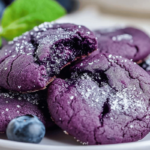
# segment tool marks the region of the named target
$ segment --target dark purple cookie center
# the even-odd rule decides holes
[[[47,75],[51,77],[55,75],[58,75],[63,65],[64,67],[67,63],[72,61],[79,57],[86,55],[88,55],[88,53],[91,53],[95,47],[93,46],[95,45],[91,45],[90,41],[86,38],[82,38],[78,36],[73,36],[75,37],[70,37],[70,39],[60,40],[53,45],[48,47],[49,51],[49,55],[48,55],[42,59],[40,59],[38,55],[39,51],[35,52],[35,59],[37,60],[34,62],[40,64],[38,65],[43,65],[46,67],[47,71]],[[33,45],[35,45],[36,49],[38,49],[38,44],[32,41]],[[42,49],[39,50],[42,51]]]

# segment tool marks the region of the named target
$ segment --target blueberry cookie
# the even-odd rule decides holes
[[[110,54],[98,54],[94,53],[78,62],[70,69],[70,73],[67,78],[56,78],[50,85],[48,89],[48,104],[50,113],[56,124],[64,130],[64,132],[75,137],[79,141],[84,144],[94,145],[95,144],[108,144],[121,143],[135,141],[142,139],[145,135],[149,133],[150,129],[150,109],[149,105],[150,91],[150,76],[141,68],[135,63],[131,61],[120,56],[114,56]]]
[[[122,56],[129,59],[133,59],[133,61],[138,62],[139,60],[143,60],[150,52],[150,38],[142,31],[138,29],[130,27],[125,27],[127,28],[118,29],[110,30],[112,29],[104,30],[96,30],[95,33],[97,37],[98,42],[98,46],[99,52],[109,53],[112,54]]]
[[[16,38],[1,49],[0,54],[0,87],[14,91],[24,92],[35,91],[45,88],[47,84],[51,82],[54,79],[55,75],[59,74],[60,70],[65,66],[71,62],[83,56],[87,55],[97,49],[97,43],[96,39],[94,35],[90,30],[83,26],[71,24],[62,24],[44,23],[30,31],[25,33],[21,36]]]
[[[11,120],[19,116],[25,115],[28,114],[37,116],[44,124],[47,128],[51,127],[53,126],[53,122],[50,120],[50,116],[47,105],[46,99],[46,95],[47,91],[42,91],[29,94],[23,94],[11,92],[7,90],[1,89],[0,90],[0,132],[5,132],[8,124]]]

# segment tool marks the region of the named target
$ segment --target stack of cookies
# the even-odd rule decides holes
[[[146,72],[148,67],[146,58],[150,53],[150,38],[143,31],[131,27],[110,29],[103,29],[92,31],[85,27],[80,25],[66,23],[62,24],[52,23],[44,23],[27,32],[11,41],[0,50],[0,128],[0,132],[5,132],[9,122],[16,117],[28,114],[35,115],[43,122],[46,128],[51,128],[55,124],[59,126],[65,133],[70,135],[83,144],[95,145],[98,144],[109,144],[129,142],[140,140],[148,134],[150,130],[150,75]]]

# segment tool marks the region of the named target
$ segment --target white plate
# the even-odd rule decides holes
[[[149,134],[142,140],[137,142],[121,144],[108,145],[90,146],[83,146],[76,142],[73,137],[68,136],[63,133],[60,129],[49,131],[47,132],[46,136],[42,141],[40,144],[29,144],[17,142],[8,141],[5,135],[0,135],[0,150],[8,150],[13,149],[18,150],[28,150],[26,149],[33,150],[150,150],[150,134]],[[85,25],[91,29],[96,29],[96,28],[112,26],[119,25],[128,25],[138,26],[138,27],[143,29],[149,33],[150,33],[150,21],[148,20],[144,20],[134,19],[130,20],[127,18],[120,18],[112,16],[109,16],[102,14],[95,7],[90,7],[81,11],[65,17],[58,20],[57,22],[70,22],[78,24],[82,24]]]
[[[6,140],[6,136],[5,135],[1,135],[0,138],[1,138],[0,143],[0,150],[6,150],[10,149],[19,150],[57,150],[95,150],[149,150],[150,148],[150,134],[146,136],[143,140],[137,142],[121,144],[105,145],[89,146],[85,146],[81,145],[74,140],[73,137],[65,135],[60,129],[55,129],[48,132],[46,136],[42,141],[40,144],[29,144],[18,142],[14,142]],[[5,140],[2,140],[3,139]]]

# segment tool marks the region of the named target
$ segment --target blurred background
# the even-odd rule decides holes
[[[80,8],[80,9],[84,6],[90,5],[94,5],[99,6],[102,11],[106,12],[119,14],[124,15],[134,15],[140,17],[138,16],[150,17],[150,0],[55,0],[57,1],[63,6],[67,9],[67,12],[72,12],[78,8]],[[12,3],[15,0],[0,0],[0,14],[2,17],[2,12],[4,11],[5,7]]]
[[[112,13],[118,15],[134,16],[139,17],[150,17],[150,0],[81,0],[81,2],[88,3],[88,4],[92,4],[93,2],[100,7],[101,10],[106,13]]]
[[[59,20],[62,21],[68,22],[67,21],[71,22],[85,25],[92,29],[102,28],[106,27],[115,26],[126,26],[126,25],[130,26],[134,26],[140,28],[150,34],[150,0],[79,0],[76,9],[68,15]],[[62,1],[62,2],[67,0],[59,0]]]
[[[150,0],[55,0],[58,2],[67,10],[68,14],[64,17],[58,20],[58,22],[69,22],[86,25],[87,26],[92,29],[111,26],[123,26],[128,25],[137,27],[142,29],[146,31],[150,34],[150,28],[149,30],[150,24]],[[12,2],[15,0],[0,0],[0,18],[6,6],[8,6]]]

